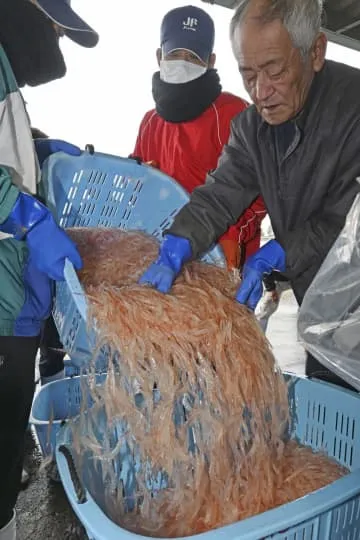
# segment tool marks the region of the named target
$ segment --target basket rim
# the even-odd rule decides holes
[[[29,422],[35,426],[44,426],[49,424],[49,420],[43,420],[37,419],[34,413],[37,403],[41,399],[40,395],[49,392],[49,388],[62,385],[66,385],[71,384],[75,385],[77,381],[82,378],[86,378],[94,375],[81,374],[83,375],[76,375],[69,377],[65,377],[61,379],[50,382],[40,388],[36,393],[33,400],[29,418]],[[69,417],[64,418],[56,420],[52,420],[52,425],[56,425],[60,424],[69,419]],[[80,415],[78,414],[70,418],[73,419]],[[102,374],[97,374],[97,377],[102,377]]]
[[[360,469],[357,470],[323,488],[298,499],[262,513],[228,525],[199,534],[186,537],[177,537],[176,540],[188,540],[192,539],[211,540],[258,540],[297,526],[314,519],[320,515],[337,507],[360,493]],[[93,538],[105,538],[109,540],[121,540],[121,535],[125,538],[136,538],[140,540],[149,540],[149,537],[132,533],[116,524],[109,518],[105,514],[96,503],[86,488],[87,503],[81,505],[77,504],[65,458],[58,451],[58,445],[55,451],[56,461],[63,486],[72,507],[80,520],[87,530],[91,531]],[[167,540],[163,538],[150,537],[154,540]]]

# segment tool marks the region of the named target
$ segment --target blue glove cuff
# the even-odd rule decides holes
[[[77,250],[75,245],[62,229],[58,227],[50,211],[35,198],[27,194],[21,193],[20,192],[11,213],[5,222],[0,225],[0,230],[13,235],[18,240],[26,240],[30,255],[34,265],[39,271],[47,275],[50,279],[59,280],[64,280],[64,266],[66,258],[70,260],[76,269],[80,269],[82,266],[81,258]]]
[[[27,233],[38,223],[44,219],[49,214],[49,210],[34,197],[24,193],[19,193],[14,206],[9,216],[0,226],[1,231],[14,236],[18,240],[24,239]]]
[[[264,274],[268,274],[275,270],[281,272],[285,272],[286,268],[286,255],[280,244],[275,240],[270,240],[259,250],[246,261],[245,266],[257,271],[262,275]]]
[[[247,305],[250,310],[254,311],[257,305],[261,298],[263,291],[262,279],[262,275],[256,270],[248,268],[244,271],[243,280],[236,294],[236,300],[241,304]]]
[[[165,238],[160,250],[159,256],[156,262],[158,264],[166,266],[172,269],[177,275],[180,271],[184,263],[191,259],[192,253],[191,245],[189,240],[185,238],[168,234]]]
[[[280,244],[276,240],[272,240],[267,243],[246,261],[243,271],[242,282],[236,296],[236,298],[239,303],[247,305],[250,309],[255,310],[256,306],[260,300],[263,292],[263,287],[262,282],[264,274],[269,274],[274,270],[284,272],[286,268],[286,255]]]

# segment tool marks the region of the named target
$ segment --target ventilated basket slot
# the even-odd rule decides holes
[[[68,195],[68,200],[71,201],[74,199],[75,199],[78,189],[78,187],[74,185],[75,186],[71,186]]]
[[[321,449],[325,450],[326,447],[325,442],[326,409],[326,407],[321,403],[309,400],[307,404],[307,420],[305,431],[305,438],[304,443],[309,444],[317,449]]]
[[[342,505],[335,510],[333,514],[333,528],[334,534],[347,533],[351,536],[346,535],[341,538],[349,538],[352,540],[358,540],[360,537],[360,502],[359,498],[354,498],[354,499]]]
[[[89,173],[88,180],[88,184],[98,184],[102,185],[105,183],[107,175],[105,172],[98,170],[92,169]]]
[[[356,434],[355,424],[356,424],[355,418],[334,409],[334,404],[323,403],[318,400],[313,400],[307,399],[305,407],[306,407],[305,422],[302,428],[300,441],[305,444],[310,445],[317,450],[327,452],[342,464],[348,467],[353,466],[355,440]]]
[[[67,413],[67,417],[71,417],[75,416],[79,412],[82,400],[82,393],[79,384],[69,384],[67,387],[67,393],[66,391],[67,399],[67,405],[68,409]]]
[[[84,170],[82,169],[80,170],[74,174],[72,182],[76,185],[76,184],[80,184],[81,180],[82,182],[83,173],[84,175]]]
[[[118,189],[122,190],[126,190],[128,186],[129,180],[126,176],[119,175],[115,174],[113,182],[113,185]]]
[[[335,439],[334,441],[333,454],[336,459],[347,466],[351,466],[353,462],[353,445],[347,442],[340,439]]]
[[[332,518],[332,532],[331,539],[342,540],[358,540],[360,537],[360,501],[358,497],[353,499],[353,500],[341,505],[334,510]]]
[[[71,202],[67,202],[65,205],[63,213],[63,216],[67,216],[70,215],[72,206],[72,203]]]
[[[274,540],[314,540],[318,538],[318,520],[316,519],[306,524],[289,529],[286,533],[273,535],[267,538]]]
[[[335,431],[340,434],[351,438],[353,441],[355,437],[355,419],[344,414],[337,410],[335,418]]]
[[[333,449],[333,453],[334,457],[343,463],[348,466],[352,466],[354,447],[356,432],[356,423],[354,418],[339,411],[337,411],[335,415],[335,423],[334,428],[335,434]]]
[[[63,345],[67,351],[72,351],[74,342],[75,342],[79,329],[81,322],[82,324],[82,319],[80,313],[76,310],[71,319],[71,321],[66,337],[65,342],[64,340]],[[55,318],[55,322],[57,322],[56,320]]]
[[[169,228],[175,216],[178,212],[178,208],[172,210],[167,218],[163,219],[158,228],[152,231],[151,234],[157,238],[162,238],[162,235],[165,230]]]

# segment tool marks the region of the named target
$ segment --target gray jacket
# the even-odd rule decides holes
[[[299,303],[344,224],[347,213],[360,187],[356,180],[360,173],[360,71],[337,62],[326,61],[324,68],[314,78],[304,108],[295,120],[278,126],[271,126],[264,122],[253,105],[233,120],[230,138],[219,160],[217,169],[208,175],[207,183],[194,191],[188,204],[180,211],[168,233],[189,238],[195,257],[204,252],[228,229],[251,204],[258,195],[262,196],[269,214],[276,239],[286,251],[287,272]]]

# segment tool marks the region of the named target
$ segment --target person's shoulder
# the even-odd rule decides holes
[[[219,118],[221,123],[233,123],[238,121],[238,118],[242,116],[247,113],[249,106],[248,102],[242,98],[230,93],[226,92],[222,92],[218,97],[214,104],[218,112]]]
[[[321,100],[319,105],[334,122],[338,121],[340,125],[346,128],[355,120],[360,122],[360,70],[348,65],[333,61],[327,60],[325,64],[324,75],[321,79],[322,85],[319,99]]]
[[[246,108],[239,114],[234,117],[232,123],[238,132],[247,133],[251,130],[257,130],[261,119],[254,104],[248,104]]]
[[[160,118],[158,114],[155,109],[150,109],[152,110],[147,111],[143,117],[140,124],[140,131],[142,131],[152,124],[155,119],[155,122],[157,118]]]
[[[348,96],[353,95],[360,105],[359,95],[360,87],[360,70],[354,67],[338,62],[327,60],[325,67],[326,79],[327,79],[332,90],[342,91]]]
[[[246,109],[249,105],[247,101],[240,97],[228,92],[221,92],[215,101],[216,107],[220,110],[231,109],[239,113]]]
[[[360,70],[350,65],[335,61],[331,60],[326,60],[325,66],[328,72],[331,76],[345,80],[356,80],[360,81]]]
[[[158,116],[158,115],[155,109],[150,109],[152,110],[148,110],[144,115],[142,120],[142,124],[145,121],[147,121],[154,117]]]

